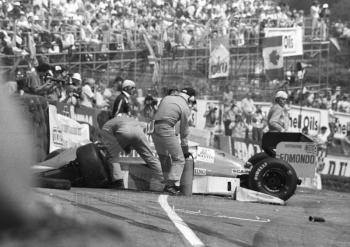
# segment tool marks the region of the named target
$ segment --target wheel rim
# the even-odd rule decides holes
[[[280,169],[269,169],[263,174],[262,179],[263,183],[262,185],[267,191],[272,192],[278,192],[286,186],[287,177],[284,171]]]

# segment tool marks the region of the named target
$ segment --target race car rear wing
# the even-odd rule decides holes
[[[313,140],[309,137],[301,133],[289,132],[268,132],[263,135],[262,140],[262,148],[265,152],[273,157],[276,155],[275,150],[277,146],[280,142],[313,142]]]

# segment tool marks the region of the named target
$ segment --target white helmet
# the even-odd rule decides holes
[[[122,84],[122,88],[131,87],[135,87],[135,82],[131,80],[124,80],[124,82]]]
[[[280,98],[284,99],[288,99],[288,96],[286,92],[284,91],[278,91],[275,96],[275,99]]]

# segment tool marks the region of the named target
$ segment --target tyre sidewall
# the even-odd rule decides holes
[[[258,153],[249,158],[247,162],[251,163],[253,167],[254,166],[258,163],[258,162],[270,157],[269,155],[264,152],[260,152],[262,153]]]
[[[298,179],[295,171],[293,167],[286,162],[278,159],[272,158],[267,158],[257,163],[252,169],[249,175],[249,188],[253,190],[275,196],[283,200],[288,200],[295,192],[297,185]],[[281,174],[285,180],[285,184],[277,190],[272,190],[266,185],[264,181],[264,176],[270,171],[276,171]]]

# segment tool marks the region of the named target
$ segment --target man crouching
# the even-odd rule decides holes
[[[163,180],[163,175],[160,163],[157,157],[153,153],[151,149],[146,136],[143,130],[143,124],[130,115],[128,108],[130,107],[120,107],[115,117],[106,122],[103,126],[101,134],[103,142],[111,156],[111,161],[113,164],[113,188],[124,188],[123,178],[123,174],[119,163],[116,162],[121,152],[125,151],[126,153],[130,152],[132,147],[136,151],[145,162],[147,167],[152,170],[152,176],[151,181],[154,181],[156,185],[155,188],[149,188],[160,192],[163,189],[161,183]],[[124,83],[123,87],[123,91],[126,91],[130,95],[136,92],[135,84],[127,80],[127,83]]]

